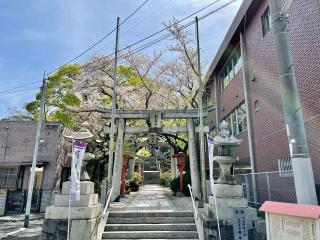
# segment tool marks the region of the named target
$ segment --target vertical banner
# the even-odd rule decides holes
[[[212,194],[214,194],[214,186],[213,169],[213,165],[214,149],[214,138],[211,136],[207,135],[208,150],[209,158],[209,163],[210,179],[210,189]]]
[[[87,143],[79,141],[73,141],[72,165],[71,168],[71,184],[70,191],[71,201],[79,201],[80,199],[80,178],[82,162],[87,144]]]

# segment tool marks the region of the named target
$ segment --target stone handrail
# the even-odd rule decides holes
[[[188,186],[192,202],[193,206],[193,210],[195,222],[198,235],[199,239],[200,240],[204,240],[204,233],[203,222],[199,216],[198,211],[196,207],[195,200],[192,190],[192,186],[190,184],[186,185]]]
[[[113,187],[110,188],[107,193],[108,197],[106,204],[102,213],[100,217],[100,220],[97,233],[97,240],[101,240],[102,238],[106,223],[108,218],[109,212],[107,212],[107,209],[110,202],[111,196],[113,191]],[[109,196],[108,194],[109,192]]]

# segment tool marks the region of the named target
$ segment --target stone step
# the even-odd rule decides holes
[[[114,231],[110,232],[104,232],[103,235],[103,239],[169,239],[167,238],[176,239],[194,239],[198,237],[197,232],[195,231],[123,231],[125,232],[117,231]]]
[[[145,167],[144,171],[157,171],[157,166],[150,166],[146,168]]]
[[[177,224],[173,223],[174,224],[107,224],[105,228],[106,233],[107,232],[116,231],[196,231],[196,227],[195,224],[189,223],[181,223]]]
[[[107,224],[155,224],[160,223],[158,224],[175,223],[194,223],[194,218],[192,217],[141,217],[135,218],[131,217],[127,218],[111,218],[113,217],[109,218],[108,217]]]
[[[148,217],[194,217],[193,212],[185,211],[156,211],[152,212],[148,211],[138,211],[140,212],[132,211],[131,212],[125,211],[113,211],[112,213],[111,211],[108,218],[129,218]]]
[[[160,171],[144,171],[144,181],[143,179],[144,184],[160,184]]]

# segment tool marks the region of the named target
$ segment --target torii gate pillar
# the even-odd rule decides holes
[[[187,118],[188,138],[189,157],[190,167],[191,181],[193,193],[199,200],[201,196],[200,187],[200,178],[196,151],[195,138],[194,127],[193,118]]]
[[[123,160],[123,149],[125,121],[123,118],[119,118],[118,128],[118,132],[116,144],[115,155],[114,167],[113,171],[112,184],[113,190],[111,196],[111,201],[115,201],[120,195],[121,175],[122,166]]]

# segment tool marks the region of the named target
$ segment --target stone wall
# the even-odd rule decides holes
[[[55,194],[60,193],[60,191],[58,190],[43,190],[42,195],[41,201],[40,212],[45,212],[46,207],[54,205]]]
[[[256,221],[252,226],[248,226],[248,239],[251,240],[267,240],[267,238],[265,226],[265,221]],[[218,232],[218,225],[216,220],[214,219],[206,219],[208,220],[204,221],[204,225],[205,239],[210,240],[217,240],[219,239]],[[233,226],[230,222],[226,221],[219,221],[220,229],[221,236],[222,236],[224,240],[232,240],[234,239],[233,232]]]
[[[6,201],[7,193],[7,189],[0,189],[0,216],[3,216],[5,212]]]
[[[43,240],[66,240],[67,238],[68,221],[67,219],[61,220],[51,220],[44,219],[42,227],[42,233],[40,239]]]

